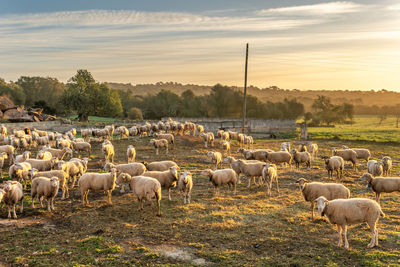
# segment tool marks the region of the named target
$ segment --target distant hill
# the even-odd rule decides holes
[[[353,104],[356,106],[372,106],[376,105],[377,107],[400,104],[400,93],[383,89],[378,91],[373,90],[369,91],[334,90],[315,90],[281,89],[275,86],[273,86],[266,88],[261,88],[250,86],[248,89],[248,93],[257,97],[263,101],[279,102],[286,98],[295,98],[300,102],[304,104],[306,109],[310,110],[313,100],[319,95],[323,95],[331,98],[333,103],[337,104],[345,102]],[[118,83],[107,83],[111,88],[125,91],[130,90],[135,95],[155,94],[162,90],[169,90],[179,95],[189,89],[193,91],[195,95],[203,95],[208,94],[212,86],[208,86],[189,84],[183,84],[171,82],[163,83],[162,81],[155,84],[137,84],[137,85]],[[236,90],[243,90],[243,87],[232,87]]]

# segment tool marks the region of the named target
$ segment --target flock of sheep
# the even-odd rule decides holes
[[[69,197],[69,190],[74,189],[77,179],[83,205],[89,205],[88,196],[90,191],[106,191],[110,205],[112,192],[118,184],[123,193],[127,185],[137,197],[139,202],[139,210],[143,210],[143,201],[149,201],[153,207],[156,215],[161,216],[161,189],[165,188],[171,201],[171,188],[178,186],[183,194],[185,204],[190,203],[193,184],[192,174],[188,171],[182,171],[174,161],[142,162],[135,162],[136,152],[134,145],[128,145],[126,152],[127,164],[114,164],[115,151],[111,141],[114,135],[124,138],[131,136],[152,136],[150,143],[154,148],[157,155],[162,148],[168,153],[168,144],[175,144],[175,137],[179,135],[191,135],[200,137],[204,143],[205,148],[214,147],[214,133],[205,131],[204,127],[190,122],[180,123],[169,119],[168,121],[134,126],[128,129],[124,126],[116,127],[110,125],[100,129],[81,129],[81,138],[76,138],[77,132],[73,129],[65,133],[49,132],[26,128],[22,130],[14,130],[12,134],[7,134],[7,128],[0,126],[0,166],[2,171],[5,159],[9,160],[9,180],[0,185],[0,200],[8,206],[8,218],[16,218],[16,204],[20,203],[20,212],[23,213],[23,197],[29,180],[33,208],[36,197],[42,205],[43,198],[47,200],[47,210],[54,210],[54,200],[61,188],[63,199]],[[378,177],[390,175],[392,164],[390,157],[384,157],[381,161],[369,160],[371,154],[368,149],[352,149],[344,146],[342,149],[333,148],[331,157],[323,157],[326,169],[330,178],[336,172],[338,180],[343,177],[344,161],[350,161],[355,169],[358,160],[363,159],[367,161],[367,172],[359,179],[367,181],[368,185],[376,194],[376,201],[363,198],[350,198],[350,191],[341,183],[330,183],[310,182],[303,178],[296,181],[305,200],[311,203],[311,218],[314,219],[314,207],[316,203],[319,212],[322,216],[326,215],[330,222],[337,225],[339,237],[338,245],[343,246],[342,236],[344,232],[344,246],[348,249],[347,232],[347,225],[365,222],[370,226],[372,237],[368,247],[378,246],[378,232],[376,227],[379,217],[384,215],[378,203],[381,194],[400,191],[400,177]],[[240,174],[248,179],[248,187],[253,183],[260,186],[265,184],[269,196],[274,182],[279,193],[277,164],[282,164],[299,169],[301,164],[311,169],[311,163],[318,155],[318,145],[314,143],[302,144],[296,149],[291,147],[291,142],[282,142],[280,152],[267,149],[252,149],[253,137],[236,132],[219,130],[216,135],[220,140],[222,152],[211,150],[206,155],[216,168],[202,170],[199,175],[209,177],[217,196],[221,186],[227,184],[236,194],[236,185],[241,182]],[[104,173],[86,172],[91,152],[91,142],[102,142],[102,152],[105,162]],[[239,144],[238,152],[243,153],[243,159],[236,159],[230,155],[232,144]],[[40,146],[36,159],[31,158],[30,148]],[[221,163],[229,163],[231,168],[218,169]],[[156,209],[151,199],[156,199]]]

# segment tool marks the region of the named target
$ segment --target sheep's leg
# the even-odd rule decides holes
[[[276,186],[278,194],[280,193],[279,189],[278,180],[277,178],[276,181]],[[272,185],[271,186],[272,188]]]
[[[311,219],[314,220],[314,201],[311,201],[311,208],[310,206],[311,210]]]
[[[376,193],[376,202],[380,203],[379,202],[380,198],[380,193],[376,192],[375,195]]]
[[[339,225],[337,225],[337,229],[339,237],[338,244],[339,248],[340,247],[343,245],[342,238],[342,227]]]
[[[249,177],[248,180],[248,186],[246,187],[250,188],[251,184],[251,177]]]
[[[63,186],[62,189],[62,197],[61,198],[62,200],[65,199],[65,186]]]
[[[369,244],[366,246],[369,248],[371,248],[375,246],[376,244],[377,246],[377,234],[378,234],[377,230],[375,226],[375,223],[371,222],[373,223],[368,223],[370,227],[371,231],[371,240]]]
[[[43,197],[42,195],[39,199],[40,204],[43,209]]]
[[[234,190],[234,194],[236,194],[236,183],[233,184]]]
[[[168,188],[168,193],[169,201],[172,201],[171,194],[171,188]]]
[[[347,250],[349,247],[349,245],[347,237],[347,225],[345,224],[341,227],[343,228],[344,236],[344,240],[345,244],[344,246]]]
[[[255,181],[256,177],[254,175],[253,177],[253,184],[256,185],[257,185],[256,180]]]
[[[51,199],[47,199],[47,209],[50,213],[51,209]]]
[[[107,190],[108,198],[108,204],[112,205],[110,204],[112,204],[111,197],[112,190]]]
[[[186,204],[186,197],[185,193],[183,197],[184,199],[184,204]]]
[[[85,196],[86,192],[82,192],[81,194],[82,198],[82,205],[85,206]],[[32,203],[33,205],[33,202]]]
[[[22,215],[24,206],[23,199],[21,199],[20,204],[20,212]]]
[[[156,155],[159,155],[159,152],[157,147],[156,150]]]
[[[187,196],[187,201],[189,205],[190,203],[191,197],[191,193],[189,192]]]
[[[375,229],[375,241],[374,245],[377,246],[378,246],[378,231],[379,230]]]
[[[8,217],[10,220],[11,216],[11,206],[9,205],[7,205],[8,211]]]
[[[271,196],[271,192],[270,187],[271,187],[270,183],[267,182],[266,184],[267,190],[268,195]]]
[[[12,210],[13,214],[13,218],[16,219],[17,219],[16,210],[15,211],[16,204],[13,204]]]

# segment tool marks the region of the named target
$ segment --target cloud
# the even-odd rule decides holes
[[[262,10],[258,12],[261,15],[296,15],[301,16],[316,15],[321,16],[330,15],[351,13],[358,12],[367,6],[360,4],[352,2],[348,2],[342,1],[344,2],[332,2],[309,5],[294,6],[277,8],[267,9]]]

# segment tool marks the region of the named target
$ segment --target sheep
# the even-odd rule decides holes
[[[130,175],[122,172],[118,178],[120,183],[128,183],[130,186],[134,194],[137,196],[139,204],[138,211],[143,210],[143,201],[148,200],[154,208],[153,202],[151,202],[152,198],[156,198],[157,207],[157,211],[156,216],[161,216],[160,205],[161,200],[162,196],[161,191],[161,186],[160,182],[156,179],[150,177],[140,176],[135,176],[131,177]]]
[[[127,149],[127,162],[130,163],[135,162],[136,152],[135,147],[134,149],[133,145],[129,145]]]
[[[368,149],[360,148],[351,148],[351,149],[352,150],[356,152],[357,158],[358,159],[365,159],[367,163],[371,155],[370,151]],[[350,149],[347,146],[342,146],[342,148],[346,150]]]
[[[48,133],[45,131],[37,130],[35,127],[34,130],[40,137],[48,136]]]
[[[383,174],[383,169],[382,162],[379,162],[375,160],[369,160],[367,164],[367,169],[368,173],[372,174],[372,176],[382,176]]]
[[[248,189],[249,187],[250,189],[252,177],[253,179],[253,183],[256,184],[255,179],[255,177],[259,177],[259,187],[261,184],[262,170],[267,164],[264,162],[247,162],[243,160],[238,160],[239,162],[240,172],[245,176],[248,178]]]
[[[107,192],[108,196],[108,204],[112,205],[111,196],[112,191],[115,189],[115,184],[117,172],[115,168],[113,168],[110,173],[86,173],[81,176],[78,182],[78,185],[81,192],[82,198],[82,206],[89,206],[88,198],[88,194],[90,190],[95,191],[102,191]]]
[[[9,175],[10,179],[15,179],[21,182],[24,181],[24,187],[26,190],[27,184],[27,180],[29,180],[29,173],[32,168],[31,164],[26,162],[22,162],[20,163],[14,164],[10,166],[9,171]]]
[[[181,173],[181,174],[178,181],[178,187],[181,191],[183,193],[184,203],[185,205],[186,203],[190,204],[191,197],[191,193],[193,185],[192,176],[190,172],[185,171]]]
[[[230,137],[229,139],[229,133],[227,132],[222,132],[221,136],[220,137],[221,141],[229,141]]]
[[[318,149],[319,149],[317,144],[311,142],[309,143],[308,144],[308,150],[311,155],[311,159],[315,159],[316,158],[318,153]]]
[[[115,165],[111,163],[108,163],[104,165],[104,170],[107,171],[111,171],[115,167],[118,173],[127,173],[132,176],[139,176],[143,174],[146,170],[146,169],[145,165],[141,163],[137,163],[121,164]]]
[[[254,142],[254,140],[252,136],[245,136],[244,144],[246,144],[248,148],[251,148],[253,146]]]
[[[143,163],[148,171],[163,171],[167,170],[171,167],[174,166],[178,167],[178,165],[173,161],[159,161],[157,162],[153,162],[149,163],[145,162]]]
[[[7,153],[5,152],[1,152],[0,155],[0,178],[2,178],[3,167],[4,165],[4,160],[8,158]]]
[[[72,148],[72,144],[71,140],[65,139],[57,139],[56,142],[56,147],[60,149],[67,148],[65,147],[69,148]]]
[[[114,131],[115,129],[114,125],[108,125],[104,127],[104,130],[108,132],[108,135],[107,133],[106,138],[110,138],[114,135]]]
[[[2,199],[7,206],[8,210],[8,217],[10,220],[11,216],[11,206],[12,208],[13,214],[13,218],[17,220],[17,217],[15,209],[17,203],[21,204],[20,205],[20,213],[24,212],[23,211],[23,200],[24,196],[22,186],[19,182],[15,181],[6,181],[3,188],[0,192],[3,196]]]
[[[271,196],[271,192],[272,184],[274,181],[276,184],[278,195],[279,193],[279,188],[278,181],[277,168],[275,164],[269,164],[263,167],[262,174],[263,180],[266,184],[267,190],[268,195]]]
[[[77,153],[79,155],[81,151],[86,152],[88,156],[89,157],[90,157],[91,149],[91,144],[87,142],[82,142],[72,141],[71,144],[72,147]]]
[[[44,197],[47,199],[47,210],[49,211],[53,210],[54,212],[54,200],[58,192],[59,186],[59,179],[55,176],[50,178],[44,177],[37,177],[32,180],[31,185],[32,208],[34,208],[34,199],[37,195],[37,197],[40,202],[42,208],[44,206],[43,205],[42,201]]]
[[[286,163],[289,165],[291,165],[292,157],[290,153],[286,151],[279,151],[275,152],[266,152],[265,156],[267,160],[274,164],[281,163]]]
[[[114,162],[114,157],[115,153],[114,150],[114,146],[110,143],[112,142],[103,142],[102,147],[102,151],[103,155],[105,158],[105,162],[108,163],[110,162],[110,158],[111,158],[111,162]]]
[[[62,170],[56,170],[40,172],[36,169],[32,168],[30,172],[29,173],[29,177],[31,180],[37,177],[46,177],[48,178],[57,177],[59,181],[59,186],[62,190],[62,195],[61,199],[64,199],[69,197],[69,193],[67,185],[68,174]]]
[[[0,135],[5,136],[7,135],[7,127],[3,125],[0,125]]]
[[[239,143],[240,147],[243,147],[245,142],[245,138],[244,134],[240,133],[237,134],[237,139],[236,139]]]
[[[344,161],[348,161],[352,162],[353,168],[354,169],[356,169],[357,159],[357,155],[355,151],[351,149],[339,149],[333,148],[332,153],[333,156],[338,156],[342,157]]]
[[[281,147],[280,151],[288,151],[288,153],[291,149],[291,143],[289,142],[283,142],[282,144],[281,142]]]
[[[329,179],[333,177],[333,171],[336,171],[337,175],[337,179],[343,178],[344,162],[343,158],[339,156],[333,156],[329,158],[325,156],[322,158],[324,159],[325,167],[328,172]]]
[[[215,169],[217,169],[219,164],[222,162],[222,154],[219,152],[210,151],[206,154],[209,158],[211,162],[211,163],[215,164]]]
[[[374,176],[368,173],[364,173],[360,178],[360,180],[365,181],[367,181],[367,189],[371,189],[375,192],[376,200],[379,204],[380,199],[380,195],[383,193],[389,193],[393,192],[398,191],[400,192],[400,177],[372,177]]]
[[[301,163],[305,163],[306,165],[306,167],[311,168],[311,157],[310,153],[306,151],[302,152],[300,152],[296,149],[292,149],[291,152],[293,156],[292,157],[292,158],[296,165],[296,169],[298,170],[300,169],[300,165]]]
[[[230,143],[229,141],[223,141],[222,144],[222,150],[228,154],[230,155],[231,148]]]
[[[238,177],[237,184],[239,184],[241,183],[240,178],[241,171],[240,170],[240,163],[238,159],[237,161],[234,157],[228,156],[222,161],[225,163],[229,163],[231,168],[237,173],[237,179]],[[246,160],[245,162],[247,163],[252,162],[252,163],[256,162],[260,162],[261,161],[253,160]]]
[[[55,169],[57,170],[61,170],[67,173],[69,178],[72,182],[70,189],[73,189],[75,185],[76,179],[79,176],[83,175],[85,172],[83,164],[79,163],[81,162],[73,161],[68,162],[60,161],[56,164]]]
[[[128,138],[129,136],[129,130],[124,126],[120,126],[116,128],[115,131],[116,135],[120,135],[120,139],[124,138]]]
[[[133,136],[137,136],[139,132],[138,133],[138,129],[137,126],[132,126],[132,127],[128,129],[129,133],[129,135],[133,137]]]
[[[77,162],[82,165],[83,169],[83,173],[85,173],[87,170],[89,158],[86,157],[81,159],[79,158],[72,158],[68,161],[71,162]]]
[[[49,160],[31,159],[27,159],[25,162],[30,164],[32,167],[37,169],[40,171],[48,171],[52,169],[58,161],[59,160],[55,157],[53,157]]]
[[[347,239],[347,225],[352,224],[357,224],[365,222],[370,226],[372,238],[370,243],[366,247],[371,248],[378,245],[378,231],[376,227],[380,216],[384,217],[385,215],[382,211],[379,204],[371,199],[359,198],[328,200],[325,196],[320,196],[314,201],[317,203],[318,209],[322,216],[326,215],[331,224],[336,224],[339,236],[338,246],[340,247],[343,245],[342,238],[342,230],[344,233],[344,246],[347,250],[350,247]]]
[[[333,183],[327,183],[313,182],[309,183],[306,179],[300,177],[296,182],[299,186],[300,191],[301,191],[305,201],[311,202],[311,220],[314,220],[314,209],[315,201],[318,197],[323,196],[329,200],[339,199],[341,198],[346,199],[350,197],[350,192],[348,188],[341,184]]]
[[[300,144],[298,148],[298,151],[301,152],[307,152],[308,150],[307,146],[304,144]]]
[[[386,156],[382,158],[381,163],[382,161],[383,172],[383,176],[387,176],[391,174],[392,164],[392,159],[388,156]]]
[[[0,153],[3,152],[7,153],[7,154],[9,161],[9,165],[12,165],[14,160],[14,154],[15,148],[13,146],[9,145],[1,145],[0,148]]]
[[[164,134],[159,133],[154,135],[159,139],[166,139],[169,143],[174,144],[175,144],[175,140],[173,135],[168,133]]]
[[[169,170],[163,171],[148,171],[142,174],[142,176],[151,177],[157,179],[160,183],[163,189],[164,187],[168,192],[168,197],[171,202],[171,188],[176,187],[176,184],[178,180],[178,168],[180,167],[172,166]]]
[[[204,176],[208,176],[210,181],[214,186],[215,196],[218,196],[220,191],[220,186],[224,184],[227,184],[230,190],[233,184],[234,194],[236,194],[236,192],[237,174],[231,169],[222,169],[213,171],[210,169],[206,169],[202,171],[200,175]]]
[[[36,136],[34,140],[37,142],[38,145],[48,145],[50,144],[48,136],[41,136],[43,137],[38,136],[37,138]]]
[[[204,126],[200,125],[197,125],[196,129],[197,131],[197,135],[199,136],[202,135],[200,134],[204,132]]]
[[[47,151],[39,151],[37,155],[36,159],[47,160],[51,159],[53,157],[51,153]]]
[[[56,149],[48,147],[46,147],[41,150],[43,151],[49,152],[51,153],[53,157],[55,157],[59,160],[63,160],[63,159],[67,154],[72,157],[72,152],[71,148],[66,147],[62,149]]]
[[[242,153],[245,159],[248,160],[252,160],[267,161],[267,160],[266,156],[268,152],[274,152],[273,150],[267,149],[258,149],[252,150],[241,148],[240,147],[237,151],[237,152]]]
[[[91,135],[92,137],[92,130],[90,129],[81,129],[81,135],[83,139],[87,142],[91,141],[90,140]]]
[[[205,145],[205,148],[207,148],[209,143],[213,148],[214,146],[214,134],[210,132],[206,133],[205,134],[204,132],[200,134],[200,136],[203,140]]]
[[[152,139],[151,138],[150,143],[154,146],[156,153],[157,156],[159,153],[159,148],[165,148],[166,150],[166,154],[168,154],[168,140],[164,139],[158,139],[160,140]]]
[[[237,140],[238,133],[237,132],[229,131],[228,130],[229,138],[232,140]]]

